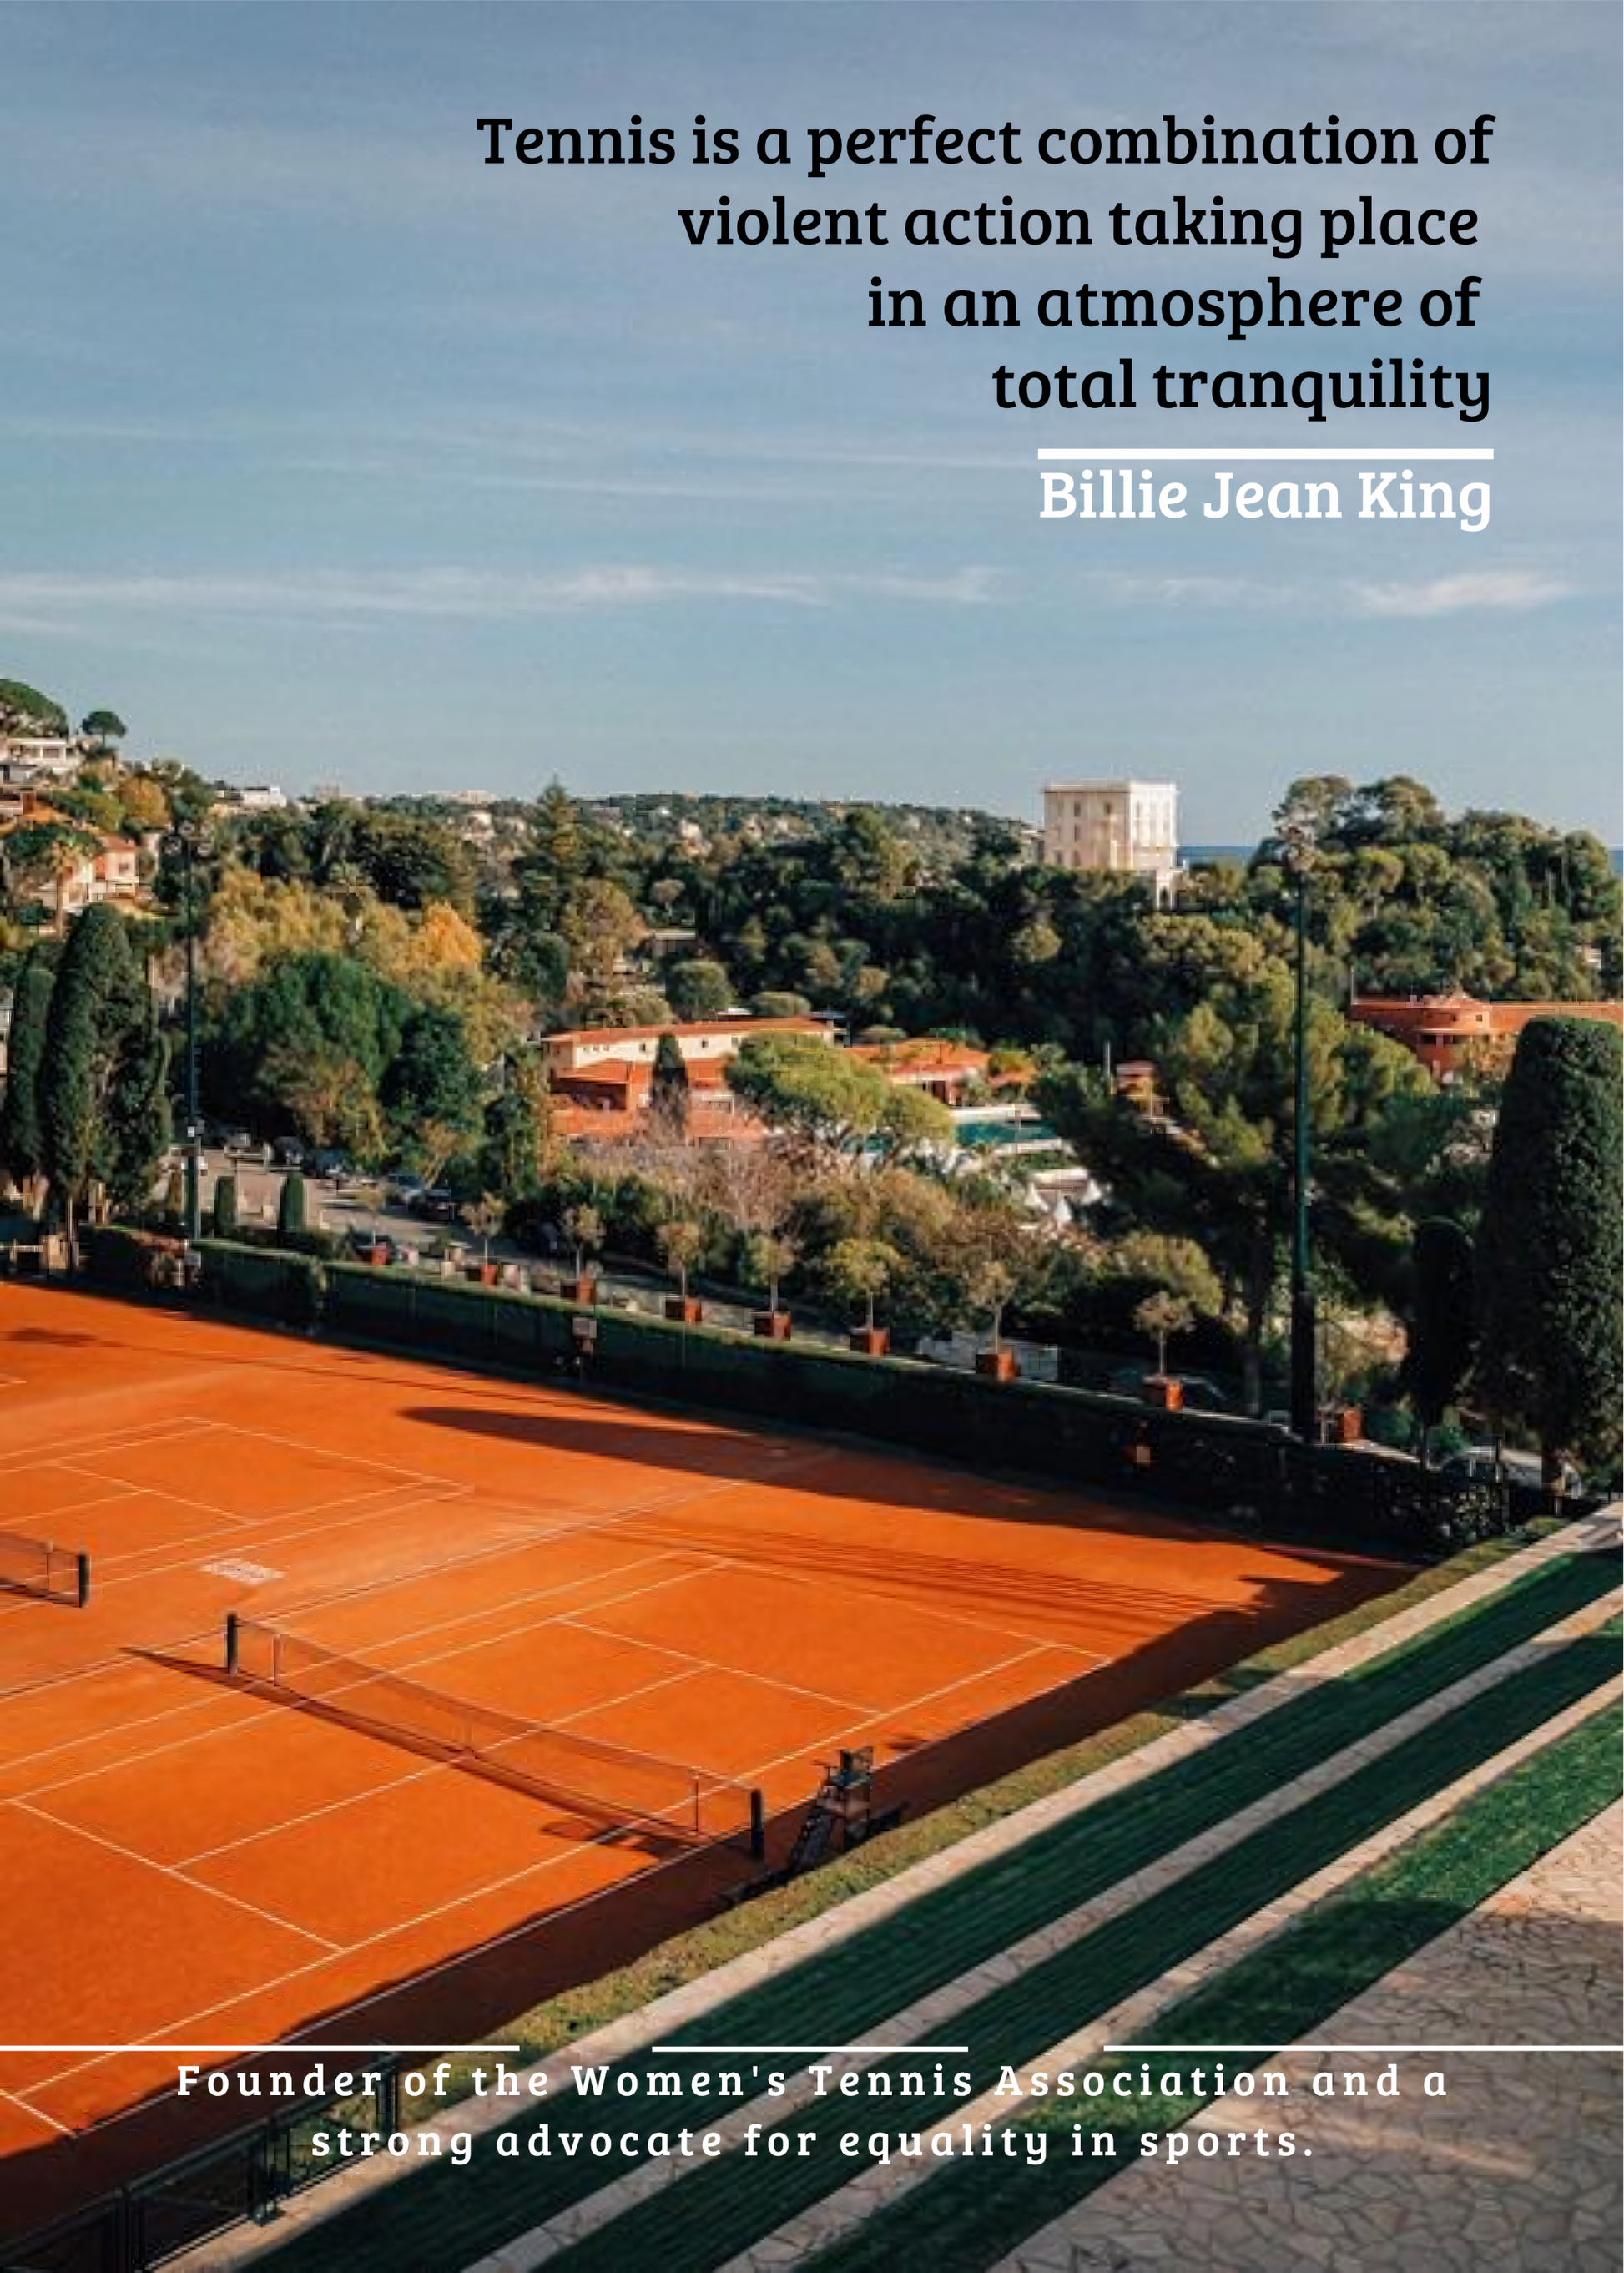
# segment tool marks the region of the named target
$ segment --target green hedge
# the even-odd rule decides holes
[[[205,1287],[225,1306],[393,1347],[498,1364],[528,1377],[569,1370],[607,1389],[644,1392],[799,1426],[852,1432],[977,1466],[1022,1469],[1054,1480],[1251,1522],[1271,1533],[1438,1553],[1503,1533],[1538,1510],[1500,1486],[1456,1484],[1375,1453],[1305,1448],[1264,1424],[1202,1415],[1169,1414],[1091,1392],[1022,1382],[1001,1384],[902,1358],[875,1359],[812,1344],[783,1344],[608,1309],[584,1314],[565,1302],[391,1268],[316,1261],[279,1250],[205,1241]]]
[[[312,1257],[206,1238],[201,1243],[204,1289],[229,1308],[288,1324],[314,1326],[324,1316],[326,1267]]]

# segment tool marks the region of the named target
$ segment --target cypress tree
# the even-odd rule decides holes
[[[222,1175],[218,1180],[214,1194],[213,1213],[214,1236],[223,1240],[235,1239],[238,1226],[237,1181],[234,1175]]]
[[[1522,1420],[1540,1441],[1547,1481],[1553,1482],[1566,1452],[1609,1459],[1618,1447],[1623,1354],[1620,1345],[1620,1243],[1624,1223],[1620,1183],[1624,1055],[1618,1030],[1596,1022],[1554,1016],[1530,1021],[1519,1039],[1496,1125],[1477,1257],[1479,1354],[1477,1384],[1490,1411],[1501,1420]]]
[[[1418,1224],[1412,1247],[1412,1287],[1407,1348],[1400,1381],[1420,1426],[1422,1458],[1426,1459],[1428,1437],[1456,1399],[1471,1368],[1476,1339],[1472,1242],[1459,1223],[1438,1217]]]
[[[25,957],[15,985],[7,1052],[7,1073],[4,1106],[0,1108],[0,1152],[9,1172],[22,1189],[35,1197],[45,1171],[44,1137],[39,1102],[39,1077],[46,1046],[47,1024],[55,974],[37,947]]]
[[[278,1224],[279,1234],[285,1239],[303,1235],[307,1227],[306,1187],[303,1174],[296,1171],[285,1176],[279,1202]]]
[[[65,941],[50,1000],[38,1088],[45,1167],[61,1210],[71,1253],[77,1254],[78,1227],[96,1183],[127,1191],[143,1152],[153,1170],[162,1142],[162,1051],[155,1035],[150,997],[120,917],[110,905],[99,903],[77,916]]]
[[[686,1132],[690,1101],[690,1081],[681,1047],[675,1035],[668,1031],[660,1035],[654,1061],[650,1093],[650,1112],[655,1120],[676,1134]]]

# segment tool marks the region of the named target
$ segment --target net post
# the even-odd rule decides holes
[[[88,1604],[91,1587],[91,1574],[90,1557],[88,1552],[81,1550],[76,1555],[76,1605],[82,1609]]]
[[[764,1795],[760,1787],[752,1787],[749,1793],[750,1809],[750,1853],[753,1860],[764,1861],[766,1854],[766,1825]]]
[[[239,1647],[238,1613],[228,1612],[225,1622],[225,1670],[228,1676],[234,1677],[238,1673]]]

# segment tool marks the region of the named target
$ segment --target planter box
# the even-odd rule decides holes
[[[1171,1412],[1181,1411],[1183,1405],[1183,1384],[1179,1377],[1151,1375],[1144,1377],[1141,1391],[1141,1401],[1158,1409]]]
[[[686,1324],[698,1324],[703,1319],[703,1304],[697,1297],[667,1296],[664,1302],[664,1316],[668,1321]]]
[[[760,1311],[752,1315],[752,1329],[756,1337],[779,1342],[788,1342],[791,1337],[791,1315],[786,1311]]]
[[[563,1300],[591,1306],[596,1300],[596,1280],[590,1276],[562,1280],[559,1290]]]
[[[365,1258],[368,1264],[374,1267],[383,1267],[387,1265],[389,1258],[389,1250],[382,1246],[377,1246],[367,1249]]]
[[[887,1356],[889,1351],[889,1330],[882,1327],[851,1329],[849,1335],[849,1347],[856,1353],[875,1357]]]
[[[500,1264],[491,1262],[483,1262],[467,1267],[467,1277],[470,1282],[487,1287],[494,1287],[499,1284],[500,1275]]]
[[[1014,1352],[1007,1348],[1001,1348],[977,1352],[975,1360],[975,1371],[980,1377],[999,1381],[1012,1381],[1018,1377],[1019,1369]]]
[[[1336,1408],[1332,1414],[1332,1441],[1344,1445],[1360,1442],[1363,1435],[1362,1408],[1356,1407]]]

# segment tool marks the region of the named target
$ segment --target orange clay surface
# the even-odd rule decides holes
[[[736,1428],[48,1289],[0,1288],[0,1526],[91,1552],[94,1590],[84,1610],[0,1591],[0,2234],[62,2209],[185,2139],[176,2064],[302,2033],[339,2043],[482,2040],[528,2003],[707,1913],[751,1867],[743,1854],[605,1823],[222,1677],[224,1616],[233,1609],[460,1699],[763,1787],[780,1843],[834,1747],[872,1744],[884,1798],[932,1804],[1395,1582],[1394,1566],[1193,1530],[1147,1511],[811,1437]]]

